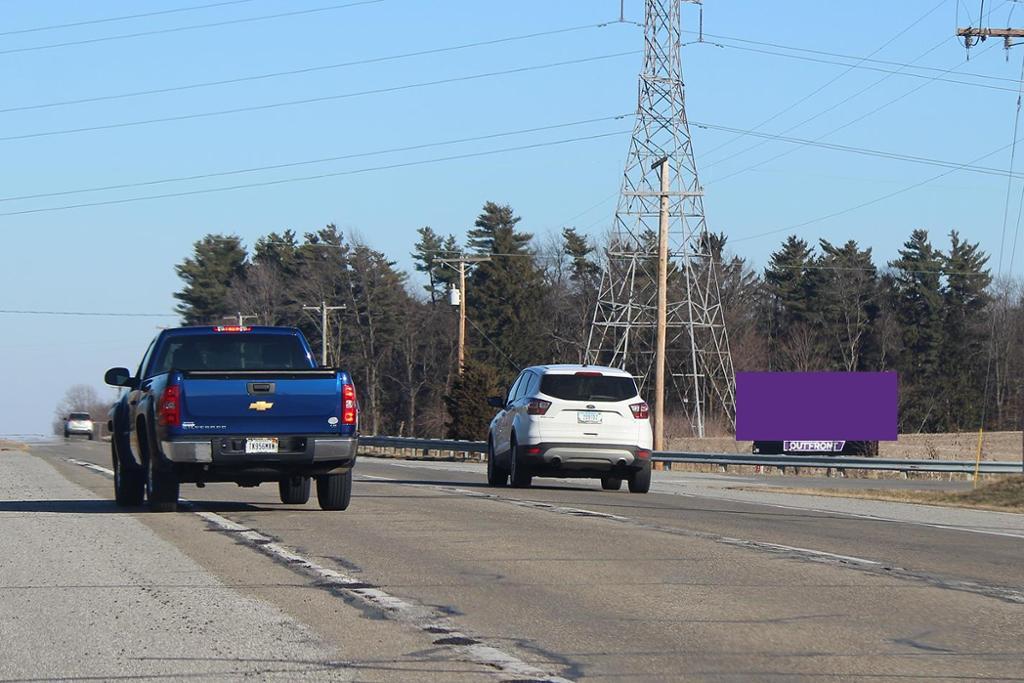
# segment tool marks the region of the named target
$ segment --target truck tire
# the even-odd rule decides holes
[[[307,503],[310,497],[311,489],[311,477],[293,477],[291,478],[279,481],[279,492],[281,502],[285,504],[303,504]]]
[[[180,484],[174,473],[162,470],[157,465],[157,456],[146,444],[148,452],[146,474],[146,494],[151,512],[176,512],[179,494]]]
[[[352,471],[350,468],[346,473],[324,475],[316,477],[316,489],[318,502],[322,510],[332,510],[341,511],[347,509],[350,502],[352,482]]]
[[[514,435],[511,444],[510,457],[511,463],[510,482],[512,488],[529,488],[532,483],[532,476],[526,469],[523,464],[518,452],[518,447]]]
[[[509,473],[500,467],[496,459],[496,455],[493,448],[493,443],[489,441],[487,453],[487,477],[488,485],[494,487],[505,487],[508,483]]]
[[[621,489],[622,479],[621,477],[606,476],[601,478],[602,489],[607,490],[614,490],[616,491]]]
[[[630,476],[628,482],[628,488],[631,493],[648,493],[651,482],[651,466],[648,461],[643,468],[637,471]]]
[[[114,479],[115,501],[118,506],[139,506],[144,502],[145,482],[141,472],[134,468],[127,468],[122,465],[116,447],[116,437],[113,437],[111,443],[112,464],[114,471]]]

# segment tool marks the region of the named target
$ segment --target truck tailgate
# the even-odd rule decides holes
[[[342,376],[334,371],[304,370],[300,371],[219,372],[211,371],[185,372],[182,384],[182,431],[207,434],[262,435],[339,433],[341,414],[340,400]]]

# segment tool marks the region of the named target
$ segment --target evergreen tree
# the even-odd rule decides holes
[[[816,287],[818,274],[814,268],[817,260],[807,242],[794,236],[789,236],[778,251],[772,253],[764,274],[767,319],[765,323],[771,357],[775,359],[770,366],[793,370],[822,369],[818,367],[823,361],[818,331],[812,327],[815,310]]]
[[[582,285],[589,285],[601,275],[600,265],[590,257],[597,250],[585,235],[579,234],[575,228],[563,228],[562,232],[563,242],[563,251],[571,260],[571,268],[570,281]]]
[[[182,291],[174,293],[174,297],[181,302],[176,308],[185,325],[222,323],[225,315],[232,313],[228,300],[230,287],[235,279],[243,276],[246,264],[247,254],[239,237],[233,235],[209,234],[193,244],[193,255],[175,267],[176,273],[185,282]]]
[[[950,232],[950,251],[942,260],[945,286],[942,292],[943,310],[943,342],[941,356],[944,387],[941,393],[945,403],[945,429],[956,430],[979,428],[985,400],[985,380],[989,329],[986,323],[986,309],[991,300],[988,290],[993,278],[985,267],[989,257],[980,250],[978,243],[971,244],[962,240],[956,230]]]
[[[478,264],[471,275],[466,302],[473,342],[471,350],[473,357],[499,370],[499,377],[503,380],[527,365],[548,360],[547,345],[543,333],[544,310],[540,303],[545,300],[543,275],[529,246],[533,235],[516,230],[520,218],[515,216],[511,207],[487,202],[468,235],[470,248],[483,255],[492,255],[492,260]]]
[[[424,287],[428,292],[432,304],[436,305],[438,301],[443,301],[449,288],[457,282],[457,274],[454,269],[440,262],[439,258],[452,257],[459,255],[459,250],[454,235],[443,238],[429,227],[425,226],[417,230],[420,237],[412,254],[415,270],[427,274],[429,282]]]
[[[938,404],[940,379],[940,355],[943,344],[943,300],[941,280],[944,259],[942,253],[934,248],[925,229],[916,229],[899,253],[899,258],[888,264],[893,269],[894,307],[902,339],[902,352],[898,364],[901,380],[901,419],[903,432],[936,431],[941,425],[941,410]]]
[[[487,428],[495,410],[487,405],[487,397],[501,394],[497,373],[487,364],[469,360],[465,365],[463,373],[454,380],[450,393],[444,399],[450,417],[447,427],[447,438],[455,439],[476,440],[486,439]]]

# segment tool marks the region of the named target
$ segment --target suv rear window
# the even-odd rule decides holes
[[[543,376],[540,388],[541,393],[564,400],[600,402],[614,402],[626,400],[635,397],[637,393],[635,382],[631,377],[614,376],[570,375],[550,374]]]
[[[291,335],[275,335],[239,333],[219,333],[215,335],[185,336],[170,339],[161,350],[154,368],[154,374],[167,373],[170,369],[183,370],[267,370],[310,369],[311,365],[298,338]]]
[[[91,418],[89,413],[80,412],[70,413],[68,420],[90,420]]]

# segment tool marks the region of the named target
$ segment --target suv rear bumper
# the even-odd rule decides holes
[[[618,474],[627,475],[642,469],[650,464],[650,449],[633,446],[611,444],[547,443],[519,447],[520,464],[527,468],[532,472],[565,476],[605,476]]]

